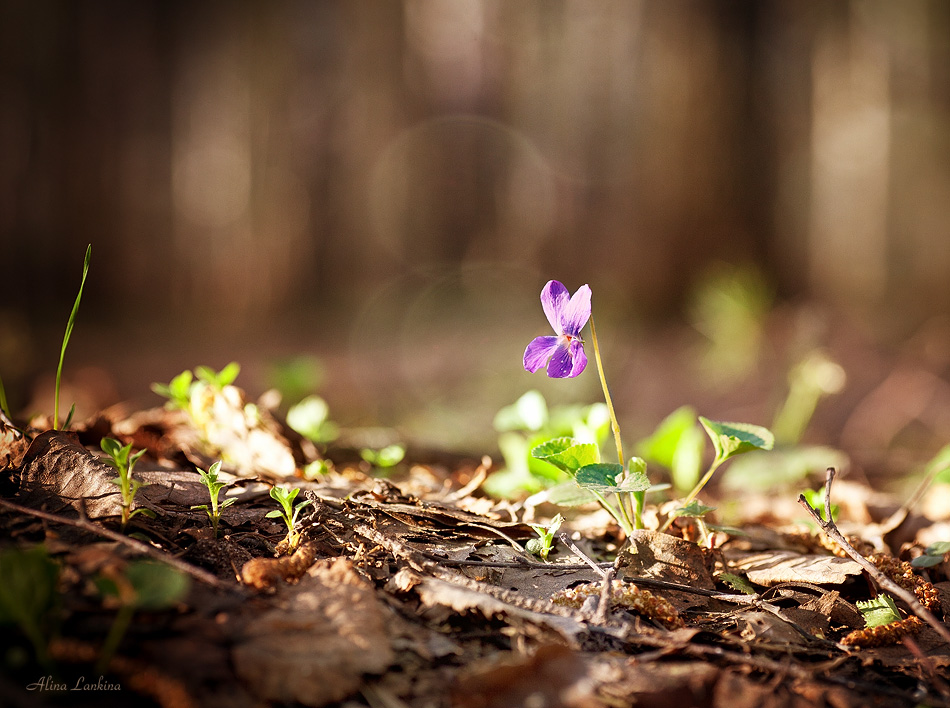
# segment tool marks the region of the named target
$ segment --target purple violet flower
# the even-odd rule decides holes
[[[557,336],[539,336],[530,342],[524,353],[524,368],[532,374],[546,365],[549,378],[577,377],[587,366],[587,359],[580,334],[591,316],[591,288],[584,284],[571,297],[565,286],[557,280],[550,280],[541,292],[542,308]]]

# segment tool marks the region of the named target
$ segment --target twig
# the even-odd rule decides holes
[[[561,533],[557,536],[561,542],[568,546],[575,555],[589,565],[602,578],[607,577],[607,572],[598,566],[599,565],[590,558],[572,542],[566,533]]]
[[[54,523],[72,526],[93,533],[129,547],[167,564],[203,583],[221,590],[245,594],[241,587],[226,583],[210,573],[192,565],[142,542],[93,523],[85,518],[73,519],[59,516],[46,512],[22,506],[0,498],[0,506],[16,512],[33,516]]]
[[[871,577],[885,590],[901,599],[922,620],[928,624],[946,641],[950,644],[950,630],[928,610],[920,604],[915,595],[894,582],[853,548],[840,532],[832,520],[831,507],[831,487],[837,470],[830,466],[827,470],[824,504],[827,521],[823,519],[818,511],[810,505],[803,494],[799,496],[799,502],[810,514],[826,535],[868,572]]]
[[[597,608],[592,620],[596,624],[604,624],[607,619],[611,604],[611,599],[613,583],[615,572],[615,568],[610,568],[604,575]]]

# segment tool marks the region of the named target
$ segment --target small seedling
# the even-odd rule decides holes
[[[709,538],[710,529],[706,522],[704,517],[710,512],[715,510],[715,507],[706,506],[694,499],[688,504],[676,509],[673,513],[674,518],[686,517],[695,519],[700,535],[701,542],[704,546]]]
[[[59,430],[59,412],[61,377],[65,353],[71,336],[78,311],[86,278],[88,273],[91,254],[91,244],[89,244],[86,251],[80,287],[68,320],[62,343],[60,356],[55,379],[54,404],[53,429]],[[69,427],[75,408],[74,404],[70,409],[63,427]]]
[[[313,395],[305,398],[288,410],[286,421],[289,427],[304,437],[318,444],[323,444],[333,441],[339,433],[338,425],[329,420],[329,407],[325,400],[318,396]]]
[[[215,391],[219,392],[235,381],[240,371],[240,365],[236,362],[231,362],[218,372],[207,366],[202,365],[195,367],[194,372],[186,370],[176,376],[167,384],[153,383],[151,387],[152,391],[161,396],[169,399],[165,406],[171,409],[179,409],[194,413],[196,393],[203,388],[209,388]]]
[[[360,453],[361,457],[375,468],[386,470],[393,467],[398,464],[404,459],[406,450],[405,446],[398,444],[392,444],[380,449],[366,448],[362,449]]]
[[[722,464],[735,456],[756,450],[771,450],[774,446],[774,437],[769,430],[761,426],[745,423],[732,423],[713,421],[700,416],[699,421],[713,443],[715,456],[705,474],[683,500],[683,506],[688,507]],[[665,532],[677,515],[674,511],[660,529]]]
[[[824,521],[829,521],[825,517],[824,503],[825,495],[825,487],[823,486],[817,490],[809,489],[804,490],[802,494],[810,506],[818,511]],[[839,510],[839,504],[831,504],[832,521],[836,521]]]
[[[288,528],[288,532],[285,542],[289,551],[293,551],[299,545],[300,535],[295,529],[298,516],[302,509],[313,502],[309,500],[304,501],[294,507],[293,503],[300,490],[296,488],[291,489],[275,486],[270,491],[270,496],[283,507],[279,510],[272,510],[266,514],[266,518],[282,518]]]
[[[927,568],[936,566],[943,562],[947,554],[950,553],[950,542],[943,541],[930,544],[924,551],[924,553],[911,561],[912,566],[918,568]]]
[[[206,511],[212,524],[214,536],[217,537],[221,512],[236,501],[233,497],[219,501],[219,492],[226,487],[227,483],[218,481],[218,472],[222,462],[218,461],[211,465],[207,472],[200,468],[197,470],[202,480],[209,492],[211,505],[195,505],[190,509],[201,509]]]
[[[783,405],[776,415],[772,427],[777,440],[786,444],[798,444],[814,414],[817,405],[822,397],[838,393],[843,389],[846,382],[846,374],[842,367],[820,351],[813,351],[789,372],[789,391]]]
[[[97,673],[104,674],[128,627],[136,610],[160,610],[172,606],[185,595],[189,587],[189,578],[179,571],[163,563],[147,560],[131,562],[123,573],[116,572],[107,577],[100,577],[96,583],[102,595],[116,598],[119,605],[117,614],[103,645],[96,668]]]
[[[31,644],[38,662],[46,668],[50,669],[48,645],[55,628],[56,608],[58,601],[57,586],[59,575],[59,565],[52,560],[44,547],[37,546],[26,550],[11,548],[0,553],[0,576],[3,580],[0,584],[0,625],[15,624]]]
[[[192,371],[186,370],[172,379],[169,384],[153,383],[151,387],[156,394],[169,399],[166,404],[166,408],[173,409],[187,410],[190,403],[191,390],[193,381]]]
[[[526,544],[526,550],[530,553],[539,557],[544,561],[546,561],[551,550],[554,538],[564,520],[561,514],[557,513],[548,525],[539,525],[531,524],[532,529],[538,534],[538,538],[530,539]]]
[[[199,366],[194,369],[194,373],[198,380],[207,384],[219,392],[226,386],[233,384],[240,372],[240,365],[236,362],[231,362],[218,372],[207,366]]]
[[[122,499],[121,505],[122,511],[121,525],[124,530],[133,516],[140,513],[154,518],[154,513],[147,509],[143,508],[132,510],[134,499],[138,490],[144,485],[139,481],[132,479],[132,472],[135,464],[145,452],[144,448],[135,454],[131,454],[132,443],[122,446],[120,442],[111,438],[103,438],[99,446],[107,456],[104,462],[117,469],[119,476],[111,481],[120,487]]]

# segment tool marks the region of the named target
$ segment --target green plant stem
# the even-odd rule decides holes
[[[619,425],[606,380],[593,316],[590,317],[591,339],[599,376],[607,407],[620,465],[624,466],[624,456]],[[627,526],[625,530],[643,528],[641,516],[635,508],[634,513],[634,519],[632,520],[624,500],[618,496],[618,503]]]
[[[105,641],[96,665],[95,671],[100,674],[105,674],[108,667],[118,647],[128,628],[135,610],[134,606],[130,604],[122,604],[119,609]]]
[[[713,462],[710,467],[702,478],[696,485],[682,502],[680,506],[688,506],[696,497],[713,475],[718,468],[724,461],[717,457]],[[672,523],[677,518],[675,514],[669,517],[660,529],[661,533],[667,530]]]
[[[89,264],[91,256],[91,244],[88,244],[85,256],[81,282],[75,302],[68,321],[62,344],[55,382],[53,429],[58,431],[59,427],[59,409],[61,377],[64,360],[65,352],[69,342],[81,300],[83,289],[89,269]]]
[[[634,527],[629,517],[629,515],[624,505],[617,494],[619,504],[620,512],[612,505],[611,505],[603,495],[596,491],[590,490],[601,505],[620,525],[628,536],[631,533]]]
[[[11,416],[6,397],[5,389],[3,383],[2,377],[0,377],[0,411],[9,419]]]
[[[600,380],[609,414],[612,429],[617,450],[619,463],[624,466],[624,457],[619,426],[605,377],[593,316],[590,319],[591,336],[592,344]]]

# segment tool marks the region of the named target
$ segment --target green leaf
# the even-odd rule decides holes
[[[338,434],[338,427],[328,420],[329,412],[329,407],[325,400],[318,396],[312,395],[305,398],[288,410],[286,419],[288,426],[304,437],[316,443],[326,443],[332,441]]]
[[[578,470],[586,465],[594,464],[599,461],[599,451],[596,445],[588,443],[576,444],[573,438],[555,438],[535,447],[531,452],[531,456],[554,465],[567,473],[574,475]]]
[[[535,390],[530,390],[524,394],[514,403],[499,410],[494,419],[493,423],[497,432],[504,432],[517,430],[532,431],[538,431],[548,422],[548,411],[546,402],[542,394]]]
[[[938,451],[934,457],[929,462],[926,467],[925,475],[935,474],[934,481],[941,483],[950,483],[950,443]]]
[[[104,437],[100,443],[100,449],[116,461],[118,461],[121,454],[122,448],[120,442],[112,438]]]
[[[392,467],[401,462],[405,455],[405,446],[398,444],[392,444],[379,450],[375,450],[368,448],[361,450],[361,456],[364,460],[377,467],[387,468]]]
[[[712,511],[716,508],[704,505],[694,499],[687,505],[678,509],[674,512],[677,517],[686,517],[699,518]]]
[[[672,469],[677,448],[683,435],[695,427],[696,419],[695,411],[689,406],[682,406],[674,411],[661,421],[652,435],[637,444],[637,453],[650,461]]]
[[[712,421],[700,416],[699,420],[712,441],[716,452],[716,459],[721,463],[737,455],[754,450],[771,450],[774,446],[774,437],[769,430],[761,426],[744,423],[731,423]]]
[[[223,387],[232,384],[236,379],[240,371],[240,367],[239,363],[233,361],[228,364],[217,374],[216,379],[218,386]]]
[[[886,625],[902,620],[894,601],[890,596],[883,594],[876,598],[866,601],[857,601],[855,605],[862,615],[868,628]]]
[[[59,429],[59,412],[61,376],[64,362],[64,358],[74,326],[81,300],[84,286],[88,273],[91,256],[91,243],[86,249],[80,287],[68,320],[62,343],[60,356],[56,374],[54,390],[54,406],[53,429]],[[66,420],[67,427],[76,408],[74,403]]]
[[[46,549],[42,545],[24,550],[14,548],[0,552],[0,576],[3,580],[0,584],[0,623],[17,623],[28,635],[40,628],[46,614],[53,606],[59,573],[59,565],[51,559]]]
[[[273,510],[266,513],[264,518],[276,518],[283,517],[284,513],[280,510]]]
[[[748,595],[756,595],[757,593],[755,589],[748,580],[738,575],[731,573],[721,573],[718,578],[722,582],[728,585],[735,590]]]
[[[588,490],[580,487],[572,480],[554,486],[547,490],[547,500],[553,504],[564,507],[575,507],[598,502],[597,498]]]
[[[925,553],[929,555],[942,556],[950,552],[950,542],[944,541],[936,542],[931,544],[925,549]]]
[[[943,555],[933,555],[925,554],[911,560],[911,565],[916,568],[929,568],[943,563]]]
[[[186,593],[189,587],[189,580],[186,575],[164,563],[146,560],[130,562],[126,570],[126,576],[137,593],[133,605],[138,608],[152,610],[162,609],[170,606],[179,601]]]
[[[135,464],[147,451],[146,449],[143,449],[131,456],[129,460],[129,469],[131,473],[131,471]],[[131,442],[130,447],[131,449]]]

